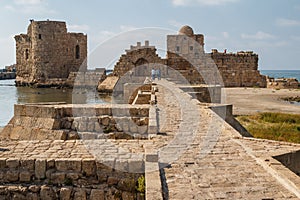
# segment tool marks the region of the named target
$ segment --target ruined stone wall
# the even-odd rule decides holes
[[[266,77],[260,74],[258,70],[258,55],[251,52],[226,53],[220,53],[215,50],[212,51],[211,57],[217,66],[223,79],[224,85],[227,87],[251,87],[255,86],[262,87],[266,87]]]
[[[97,88],[98,84],[103,81],[106,77],[105,73],[105,69],[101,71],[99,70],[89,70],[85,72],[71,72],[69,75],[67,80],[66,81],[66,86],[71,88],[74,87],[82,87],[93,88]]]
[[[128,73],[132,73],[132,76],[145,76],[150,77],[151,75],[151,69],[154,68],[158,68],[160,64],[161,65],[162,65],[166,64],[166,60],[162,59],[157,55],[156,50],[154,46],[149,46],[149,42],[145,40],[145,44],[143,47],[139,41],[136,46],[132,46],[129,50],[126,50],[126,54],[121,55],[121,56],[119,60],[116,64],[114,68],[113,75],[118,76],[122,76],[128,72]],[[165,74],[164,70],[160,73]]]
[[[87,36],[81,33],[68,33],[65,22],[51,21],[32,21],[28,27],[27,34],[15,35],[16,44],[17,74],[17,80],[16,78],[17,85],[33,85],[37,83],[47,83],[48,79],[67,78],[70,72],[77,72],[82,64],[82,70],[86,70],[87,44]]]

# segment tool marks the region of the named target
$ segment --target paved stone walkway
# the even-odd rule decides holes
[[[140,172],[143,167],[143,161],[145,161],[145,154],[153,155],[158,154],[158,158],[162,183],[158,177],[159,173],[150,174],[147,184],[152,184],[153,191],[148,193],[147,199],[160,199],[159,190],[162,186],[165,199],[179,200],[184,199],[300,199],[300,178],[271,157],[278,155],[300,150],[300,145],[265,140],[242,138],[237,132],[203,104],[191,99],[189,95],[181,91],[176,85],[165,80],[157,81],[159,91],[157,95],[158,103],[157,107],[160,134],[149,140],[108,140],[52,141],[48,140],[42,141],[0,141],[0,158],[37,159],[96,159],[120,170]],[[158,169],[153,161],[145,170]]]
[[[167,101],[158,102],[158,104],[163,103],[157,107],[166,108],[171,116],[173,111],[167,107],[168,102],[175,104],[177,99],[177,105],[181,110],[181,121],[182,121],[180,134],[174,136],[186,141],[186,146],[182,145],[176,146],[168,146],[166,159],[164,154],[159,159],[163,162],[169,158],[178,158],[173,160],[164,170],[164,175],[166,180],[165,187],[165,197],[169,199],[258,199],[296,199],[300,198],[299,190],[300,185],[294,182],[299,182],[299,177],[290,177],[285,177],[286,174],[275,174],[273,168],[269,166],[268,160],[274,161],[271,156],[300,149],[300,145],[296,145],[287,143],[273,142],[262,140],[251,140],[243,138],[231,127],[210,110],[203,106],[197,104],[193,101],[189,101],[185,104],[186,97],[180,93],[168,83],[162,81],[157,83],[175,92],[173,93],[168,93]],[[178,111],[174,110],[174,115],[178,115]],[[173,126],[177,127],[179,123],[174,123]],[[176,99],[175,93],[179,95]],[[184,122],[187,119],[189,123]]]

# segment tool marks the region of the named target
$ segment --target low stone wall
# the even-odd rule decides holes
[[[280,162],[289,169],[293,172],[299,176],[300,176],[300,151],[297,151],[293,152],[277,156],[273,157]]]
[[[149,105],[122,105],[118,104],[114,105],[108,104],[93,105],[63,104],[59,105],[31,104],[22,105],[15,105],[15,111],[14,116],[4,129],[0,135],[0,139],[5,140],[9,139],[14,140],[55,140],[78,139],[80,135],[84,139],[109,138],[123,138],[130,139],[136,137],[141,137],[146,136],[148,130],[149,110]]]
[[[139,177],[144,176],[144,174],[138,173],[128,173],[115,170],[101,163],[97,162],[93,159],[34,159],[0,158],[0,174],[2,186],[0,186],[0,199],[58,199],[123,199],[143,199],[143,195],[136,191],[136,187]]]
[[[239,123],[240,122],[236,120],[233,115],[233,105],[227,104],[220,104],[218,105],[213,105],[209,107],[209,108],[213,111],[223,119],[237,131],[239,132],[241,136],[246,137],[254,137]]]
[[[189,85],[191,86],[180,86],[180,90],[181,88],[184,92],[188,92],[193,98],[197,99],[201,102],[206,103],[221,103],[221,91],[222,87],[218,86],[210,86],[204,85],[200,86],[195,86]]]
[[[66,86],[69,87],[87,87],[96,88],[98,87],[98,83],[103,81],[106,77],[105,73],[105,69],[101,70],[92,70],[84,72],[71,72],[69,75],[67,80],[66,81]]]

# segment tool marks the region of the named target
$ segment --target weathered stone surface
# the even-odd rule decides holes
[[[70,188],[63,187],[65,188],[61,188],[60,191],[60,199],[63,200],[70,200],[71,199],[71,195],[72,189]]]
[[[35,177],[39,179],[41,179],[45,178],[46,172],[46,160],[42,159],[37,159],[35,162]]]
[[[38,193],[40,190],[40,186],[36,185],[30,185],[32,186],[28,186],[30,187],[28,188],[31,192]]]
[[[27,34],[15,35],[16,45],[16,62],[17,76],[16,81],[17,85],[35,85],[38,87],[42,86],[63,85],[71,72],[78,71],[80,67],[86,70],[86,64],[84,61],[87,56],[87,36],[81,33],[68,33],[65,22],[51,21],[32,21],[29,26]],[[52,33],[56,33],[54,39]]]
[[[86,176],[90,176],[94,174],[95,174],[96,166],[95,160],[93,159],[83,159],[82,162],[82,170],[84,174],[85,172]]]
[[[57,198],[56,194],[55,193],[51,187],[43,185],[42,187],[41,185],[40,194],[40,198],[44,200],[52,200]]]
[[[59,184],[64,183],[65,179],[65,175],[67,175],[63,172],[55,172],[57,173],[52,173],[51,175],[51,179],[52,183],[57,184]]]
[[[21,171],[19,175],[19,178],[20,182],[30,182],[31,180],[31,176],[34,174],[27,171]]]
[[[74,194],[74,200],[86,200],[87,198],[86,197],[86,193],[85,189],[81,188],[77,188]]]
[[[19,159],[10,158],[6,160],[6,166],[11,169],[17,169],[18,168],[20,163],[19,164]]]
[[[117,185],[117,184],[119,181],[119,179],[115,177],[108,177],[107,182],[107,183],[109,186],[116,185]]]
[[[135,195],[131,193],[127,192],[122,192],[122,199],[130,200],[134,200],[135,199]]]
[[[33,159],[23,159],[25,160],[21,160],[20,163],[20,169],[27,170],[34,170],[35,162],[35,160]]]
[[[15,170],[10,170],[6,172],[6,180],[13,182],[14,182],[19,180],[19,172]]]
[[[57,159],[55,162],[56,169],[59,171],[66,171],[70,170],[76,172],[80,172],[81,170],[81,163],[82,159],[68,159],[70,160]]]
[[[92,189],[91,192],[90,196],[90,200],[104,200],[105,198],[105,194],[103,190],[97,189]]]

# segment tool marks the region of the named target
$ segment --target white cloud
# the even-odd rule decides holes
[[[228,39],[230,37],[228,32],[222,32],[222,36],[226,39]]]
[[[223,5],[229,3],[234,3],[240,1],[238,0],[172,0],[172,4],[176,6],[184,6],[197,5],[210,6],[214,6]]]
[[[179,29],[180,28],[183,26],[184,26],[184,24],[175,20],[169,20],[168,23],[169,24],[172,26],[173,26]]]
[[[260,31],[257,32],[257,33],[253,35],[249,34],[241,34],[241,38],[243,39],[247,39],[262,40],[272,39],[277,38],[274,35]]]
[[[42,0],[14,0],[14,3],[17,5],[38,5],[42,3]]]
[[[4,8],[9,11],[14,12],[18,12],[26,14],[34,14],[39,15],[48,14],[52,14],[56,13],[55,11],[48,8],[48,5],[46,0],[15,0],[9,5],[5,5]]]
[[[287,19],[281,18],[282,19],[278,19],[276,22],[277,25],[282,26],[300,26],[300,20]]]
[[[87,31],[91,28],[87,25],[79,25],[76,24],[72,25],[68,25],[68,31],[69,29],[72,33],[72,30],[74,32],[78,32]]]
[[[122,25],[119,27],[121,32],[130,31],[137,29],[137,27],[125,25]]]

